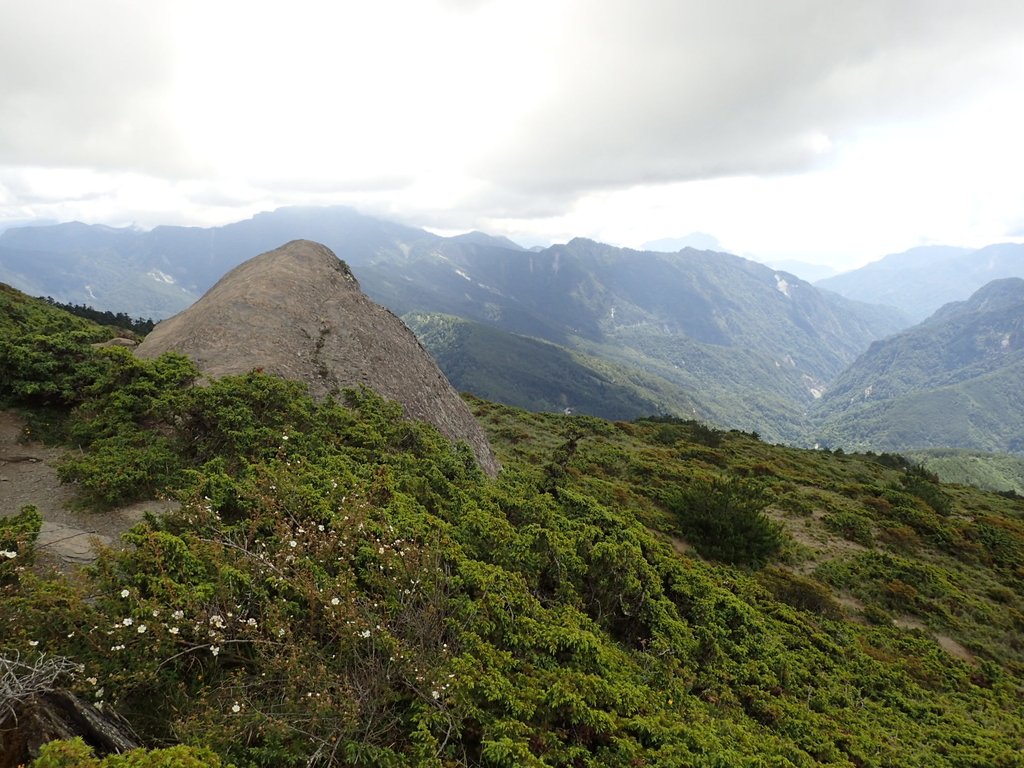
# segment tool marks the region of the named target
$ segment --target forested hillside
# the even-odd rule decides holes
[[[813,411],[822,442],[835,446],[897,450],[920,450],[941,447],[1019,453],[1024,452],[1024,289],[1024,279],[1010,278],[989,282],[965,301],[949,303],[923,323],[875,343],[841,374]]]
[[[26,415],[33,431],[70,446],[62,472],[95,514],[141,494],[174,494],[181,511],[146,519],[88,569],[66,577],[47,572],[33,544],[41,522],[31,507],[0,520],[0,656],[37,667],[67,659],[49,684],[123,716],[148,748],[185,744],[176,759],[258,766],[1021,766],[1024,737],[1024,500],[942,483],[894,455],[843,455],[770,446],[752,436],[673,418],[612,422],[590,417],[534,414],[476,399],[469,404],[491,437],[505,469],[493,480],[478,471],[467,448],[448,444],[433,427],[401,419],[400,408],[363,389],[317,402],[300,385],[255,371],[195,387],[195,366],[172,353],[148,362],[120,348],[93,348],[109,332],[11,291],[0,292],[0,404]],[[83,765],[82,746],[63,745],[36,767]],[[0,714],[5,729],[21,700]],[[137,765],[164,764],[139,752]]]

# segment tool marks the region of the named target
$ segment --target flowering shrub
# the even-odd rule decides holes
[[[920,521],[983,548],[994,568],[983,572],[1008,640],[976,666],[950,658],[926,634],[895,629],[880,608],[925,610],[930,621],[954,621],[972,610],[977,631],[998,623],[987,603],[965,600],[968,581],[934,563],[870,552],[818,566],[812,578],[773,566],[756,573],[679,553],[678,528],[707,556],[756,566],[772,559],[781,533],[762,513],[771,495],[798,494],[805,471],[819,483],[804,522],[810,523],[829,484],[880,498],[884,483],[834,478],[853,458],[816,475],[802,463],[835,460],[791,451],[754,484],[728,476],[735,451],[756,451],[742,466],[768,466],[773,448],[728,432],[699,444],[656,423],[623,425],[522,414],[485,403],[478,410],[515,437],[516,454],[497,480],[484,477],[466,447],[453,447],[431,427],[401,420],[399,407],[363,389],[315,403],[299,385],[256,373],[192,387],[192,364],[178,357],[142,362],[120,352],[85,353],[66,429],[81,451],[64,469],[94,507],[160,488],[181,498],[181,511],[143,521],[92,566],[70,579],[43,577],[28,567],[40,521],[31,509],[0,521],[0,656],[38,670],[60,657],[62,681],[80,697],[124,716],[150,747],[184,742],[184,747],[99,758],[74,742],[51,745],[38,766],[213,765],[229,760],[245,766],[1019,765],[1019,626],[1019,519],[1012,514]],[[866,627],[846,621],[827,584],[869,602]]]

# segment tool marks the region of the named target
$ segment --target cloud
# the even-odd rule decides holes
[[[700,230],[751,249],[773,223],[790,238],[813,216],[834,228],[871,209],[879,184],[919,200],[919,222],[933,210],[1020,210],[1019,197],[1003,178],[1018,149],[1021,118],[987,109],[988,126],[972,125],[978,101],[1015,109],[1024,86],[1024,4],[1016,0],[857,0],[851,3],[808,0],[384,0],[368,3],[166,0],[36,0],[5,5],[0,24],[0,217],[38,215],[155,223],[166,218],[227,221],[263,207],[297,203],[343,203],[434,226],[613,237],[628,244]],[[867,174],[854,175],[855,147],[886,142],[895,131],[905,139]],[[786,192],[784,179],[816,171],[811,192]],[[948,195],[944,208],[939,191],[977,189],[976,202]],[[816,203],[822,211],[782,210],[786,200]],[[888,203],[882,213],[907,222],[905,207]],[[955,122],[958,136],[944,145],[942,130]],[[613,219],[632,219],[613,232]]]
[[[101,0],[84,3],[73,0],[37,0],[31,3],[6,3],[0,28],[0,115],[0,165],[91,167],[121,170],[141,170],[163,175],[174,175],[191,169],[189,154],[175,134],[173,108],[170,98],[171,62],[166,37],[168,21],[159,4]]]
[[[521,115],[510,138],[483,157],[475,169],[480,175],[526,190],[582,190],[740,175],[761,175],[804,171],[828,160],[832,146],[852,138],[865,126],[930,117],[962,102],[999,73],[1007,49],[1018,45],[1024,5],[1014,2],[973,3],[871,0],[843,3],[794,0],[766,3],[726,0],[712,3],[592,1],[575,5],[563,21],[564,36],[553,49],[540,52],[548,61],[551,84],[543,100]]]

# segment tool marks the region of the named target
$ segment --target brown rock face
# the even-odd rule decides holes
[[[213,377],[246,373],[255,369],[306,382],[316,398],[344,388],[364,385],[401,404],[407,417],[433,424],[451,440],[467,442],[484,472],[493,475],[500,469],[484,433],[460,397],[419,342],[397,316],[366,298],[347,265],[321,244],[298,239],[241,264],[227,274],[190,308],[158,324],[135,352],[141,357],[152,358],[171,350],[190,356],[204,374]]]

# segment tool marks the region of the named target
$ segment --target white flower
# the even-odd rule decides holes
[[[255,618],[251,617],[247,619],[246,623],[248,626],[255,627],[257,626],[257,622]]]
[[[147,630],[147,626],[144,624],[140,624],[137,628],[137,633],[142,634],[144,634]]]
[[[180,620],[184,618],[184,613],[183,611],[179,609],[180,610],[175,610],[172,615],[173,619]]]
[[[220,650],[219,646],[213,645],[211,645],[210,648],[212,655],[216,656],[219,654]]]
[[[131,617],[127,617],[122,620],[122,625],[126,627],[131,625],[133,624],[133,620]]]
[[[289,543],[289,547],[294,548],[297,546],[297,542],[294,540],[290,540]]]
[[[333,597],[330,601],[332,605],[337,606],[340,602],[339,598],[337,597]]]
[[[130,591],[127,589],[122,589],[120,593],[120,597],[122,598],[126,598],[130,595]]]
[[[173,626],[169,628],[169,633],[173,635],[177,635],[178,634],[180,630],[177,626]]]
[[[436,700],[440,698],[440,692],[437,690],[432,690],[431,694],[433,699]]]
[[[286,434],[282,436],[282,440],[287,441],[289,438],[290,437]]]
[[[86,678],[86,682],[94,686],[96,685],[98,681],[96,677],[88,677],[90,678]]]
[[[231,708],[232,712],[237,714],[241,711],[241,707],[237,701],[236,701]]]
[[[285,630],[282,628],[280,628],[277,633],[279,637],[283,637],[285,634]]]
[[[8,559],[12,559],[17,556],[17,552],[9,550],[0,550],[0,555]]]
[[[367,629],[359,633],[361,637],[365,638],[369,638],[371,634],[371,630]]]
[[[39,645],[39,641],[37,640],[30,640],[29,643],[30,646],[35,647]]]

